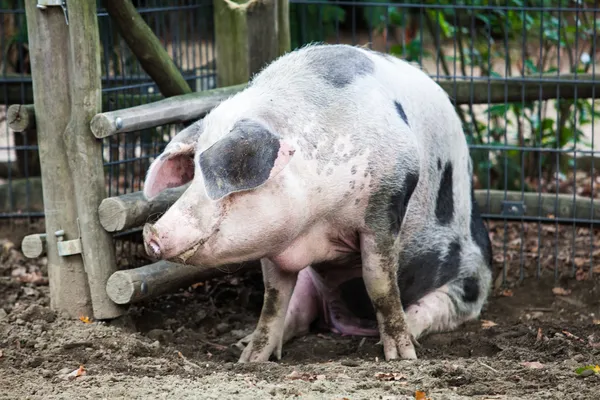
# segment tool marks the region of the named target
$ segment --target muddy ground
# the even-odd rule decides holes
[[[600,364],[600,286],[596,279],[563,277],[556,284],[551,273],[545,273],[540,281],[529,277],[521,283],[514,281],[507,287],[497,287],[479,321],[472,322],[453,332],[431,335],[422,339],[417,361],[383,362],[381,347],[374,338],[344,337],[315,329],[311,334],[285,345],[282,361],[257,365],[236,365],[237,355],[228,345],[252,331],[262,305],[262,284],[260,271],[200,283],[186,289],[131,308],[127,317],[111,322],[68,320],[50,309],[44,259],[33,261],[25,259],[10,241],[0,239],[0,399],[144,398],[261,399],[265,398],[350,399],[414,399],[420,390],[430,399],[596,399],[600,390],[600,374],[575,372],[578,367]],[[490,229],[496,246],[504,235],[501,224]],[[77,377],[69,376],[82,366],[85,373]],[[535,263],[526,257],[524,262],[535,271]],[[498,274],[504,264],[496,259]]]

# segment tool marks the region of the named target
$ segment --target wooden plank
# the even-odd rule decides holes
[[[138,268],[118,271],[113,274],[107,282],[106,291],[114,303],[125,305],[156,297],[205,280],[230,274],[234,274],[254,268],[259,270],[260,266],[257,262],[251,262],[240,265],[231,265],[214,268],[173,263],[168,261],[161,261]]]
[[[464,105],[469,104],[500,104],[548,100],[560,98],[564,100],[598,98],[600,87],[600,79],[592,74],[563,74],[558,77],[554,75],[546,75],[542,77],[527,77],[523,78],[513,77],[500,80],[490,80],[480,77],[472,82],[467,78],[459,78],[455,81],[451,80],[437,80],[438,84],[447,92],[456,104]]]
[[[40,257],[46,254],[47,250],[47,234],[34,234],[26,236],[22,239],[21,249],[25,257],[32,259]]]
[[[24,105],[18,104],[9,106],[7,113],[7,120],[9,128],[16,132],[23,132],[27,130],[35,129],[35,109],[33,104],[26,104]]]
[[[120,33],[132,52],[137,58],[145,72],[153,79],[162,94],[166,97],[185,94],[192,92],[188,84],[184,79],[181,73],[159,40],[140,15],[130,0],[103,0],[103,4],[111,18],[116,24]]]
[[[502,214],[502,204],[504,201],[519,202],[523,202],[525,209],[524,216],[528,217],[557,218],[566,220],[571,219],[578,219],[588,221],[593,219],[600,220],[600,200],[593,200],[589,198],[567,194],[542,193],[541,195],[537,193],[527,192],[523,193],[515,191],[489,190],[475,190],[475,196],[481,213],[488,213],[498,215]]]
[[[119,133],[132,132],[168,124],[185,122],[202,117],[224,100],[245,88],[246,84],[236,86],[193,93],[188,95],[176,96],[149,104],[98,114],[91,120],[91,129],[96,138],[105,138]]]
[[[158,196],[150,201],[145,198],[142,191],[140,191],[129,194],[107,198],[102,201],[99,207],[99,216],[100,222],[104,229],[110,232],[116,232],[138,227],[156,217],[157,218],[169,208],[183,193],[188,188],[189,184],[180,187],[168,189],[159,194]]]
[[[51,308],[74,318],[92,315],[92,308],[84,266],[81,257],[59,257],[54,232],[63,229],[68,239],[78,238],[76,204],[74,196],[75,186],[70,176],[63,134],[69,121],[70,109],[69,93],[70,85],[67,46],[69,35],[64,15],[60,7],[49,7],[44,10],[37,9],[37,0],[26,0],[25,3],[34,94],[33,99],[36,109],[36,124],[39,141],[39,152],[42,169],[41,175],[44,182],[49,182],[43,186],[43,200],[45,212],[45,225],[47,234],[48,268]]]
[[[76,2],[69,2],[70,75],[71,87],[70,93],[71,117],[65,131],[65,146],[74,187],[81,237],[82,255],[87,275],[93,310],[93,316],[97,319],[115,318],[123,314],[125,310],[110,300],[106,293],[106,281],[117,269],[114,245],[111,237],[100,225],[97,209],[100,203],[106,196],[101,141],[95,139],[90,130],[90,121],[101,109],[101,74],[98,23],[96,12],[96,0],[81,0]]]

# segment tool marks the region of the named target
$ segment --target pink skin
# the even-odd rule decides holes
[[[291,145],[283,141],[268,181],[269,189],[291,194],[288,196],[270,196],[270,202],[264,202],[265,187],[259,187],[254,190],[231,194],[213,201],[206,194],[201,173],[193,170],[194,161],[186,155],[188,148],[182,145],[178,152],[176,144],[167,160],[157,159],[150,168],[144,190],[150,200],[165,188],[183,185],[192,179],[192,184],[154,225],[146,224],[143,231],[147,253],[157,258],[210,266],[215,266],[265,257],[268,242],[270,249],[277,248],[298,234],[297,229],[302,226],[303,215],[299,213],[290,214],[286,210],[299,208],[299,204],[303,202],[305,193],[286,187],[288,183],[281,172],[289,163],[295,152]],[[242,227],[237,221],[245,221]],[[256,232],[265,233],[258,236]]]
[[[310,169],[315,167],[301,158],[297,164],[292,162],[296,152],[291,144],[283,141],[267,182],[254,189],[230,194],[212,201],[206,193],[197,154],[193,163],[195,170],[192,174],[188,147],[173,143],[167,158],[155,160],[146,179],[145,191],[149,198],[166,188],[184,184],[193,176],[191,184],[183,194],[154,225],[145,224],[143,235],[147,253],[157,258],[210,267],[243,262],[252,259],[262,259],[265,280],[277,295],[267,300],[275,302],[276,315],[266,316],[262,314],[256,330],[242,354],[240,362],[267,360],[272,353],[280,359],[282,341],[305,331],[317,314],[321,314],[325,323],[335,332],[350,335],[375,336],[378,330],[366,328],[359,319],[351,315],[339,300],[336,289],[343,275],[348,280],[349,271],[336,277],[334,272],[328,272],[324,281],[306,266],[324,261],[337,259],[344,254],[360,251],[366,263],[378,266],[378,260],[364,250],[364,236],[373,238],[364,225],[364,208],[355,205],[367,200],[369,178],[360,179],[367,162],[355,160],[358,170],[355,177],[347,165],[341,165],[331,174],[321,175]],[[407,334],[401,337],[383,338],[387,358],[414,358],[414,350],[396,351],[397,346],[411,346]],[[365,280],[366,285],[378,295],[382,294],[378,277],[382,271],[374,270]],[[348,196],[348,182],[355,181],[361,189]],[[379,326],[382,318],[389,318],[378,314]]]
[[[313,268],[309,267],[299,273],[285,320],[284,343],[295,337],[307,335],[311,323],[320,317],[324,328],[328,329],[332,332],[349,336],[366,336],[375,337],[379,335],[379,331],[375,328],[364,328],[370,321],[362,321],[353,315],[343,304],[335,288],[345,280],[361,274],[359,269],[355,274],[343,276],[343,269],[338,276],[328,276],[325,282]],[[457,318],[454,310],[454,306],[447,293],[449,288],[445,285],[427,294],[417,302],[407,307],[406,312],[407,324],[411,333],[415,340],[428,333],[452,330],[470,317]]]

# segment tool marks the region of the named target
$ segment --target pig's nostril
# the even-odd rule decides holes
[[[157,258],[161,258],[161,247],[159,242],[158,235],[156,230],[153,226],[149,224],[145,224],[143,231],[143,235],[146,246],[146,250],[149,255]]]
[[[161,251],[159,244],[155,240],[151,240],[149,243],[149,247],[153,255],[158,258],[160,257]]]

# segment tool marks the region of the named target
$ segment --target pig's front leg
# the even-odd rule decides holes
[[[368,293],[373,303],[377,318],[381,341],[383,345],[385,360],[402,359],[417,359],[412,337],[408,328],[404,311],[401,302],[397,279],[398,259],[397,240],[390,239],[379,239],[379,244],[374,234],[361,234],[361,251],[363,263],[363,278]]]
[[[284,271],[276,266],[274,263],[266,259],[262,259],[261,262],[265,290],[264,295],[264,301],[259,320],[257,326],[252,335],[247,346],[244,349],[239,360],[240,363],[251,362],[267,362],[273,353],[278,361],[281,359],[285,319],[289,303],[295,286],[298,273]]]

